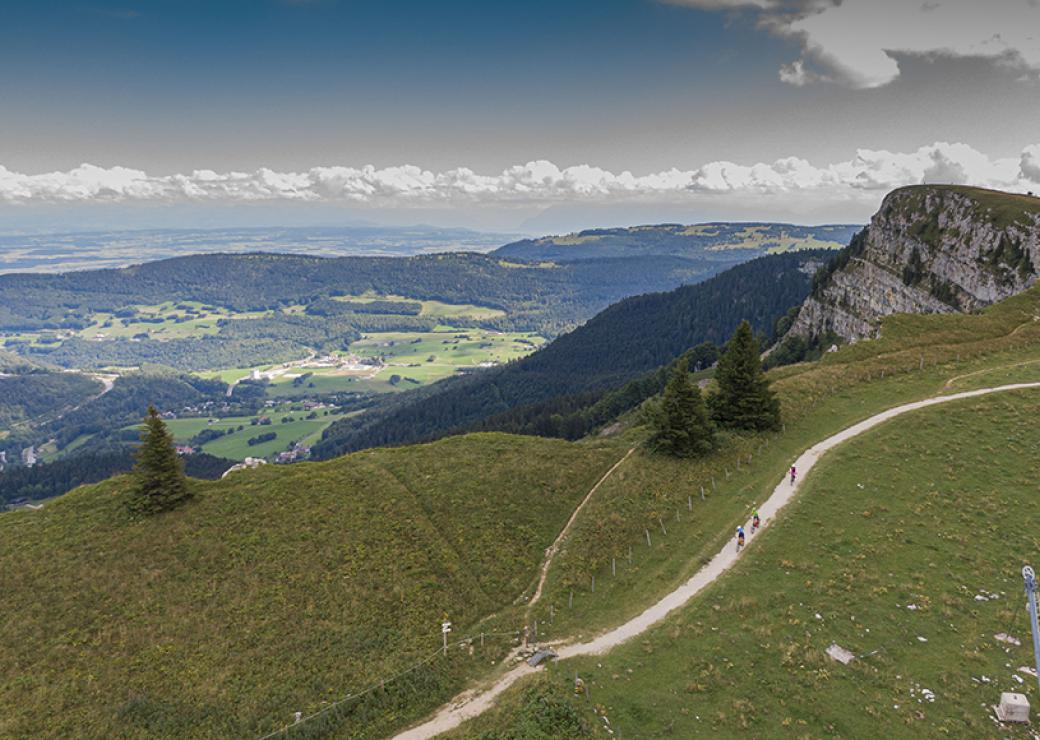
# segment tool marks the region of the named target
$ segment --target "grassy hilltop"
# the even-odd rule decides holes
[[[543,553],[580,499],[620,454],[609,444],[580,444],[489,434],[450,439],[431,445],[364,453],[325,463],[247,470],[217,482],[192,482],[196,500],[181,510],[135,523],[123,511],[129,481],[121,478],[79,489],[39,511],[0,514],[0,736],[240,737],[258,735],[291,721],[294,710],[309,712],[426,657],[440,645],[440,620],[447,614],[460,637],[474,630],[509,631],[515,627],[484,618],[513,601],[533,578]],[[513,639],[502,635],[474,655],[458,654],[414,674],[356,706],[357,718],[344,720],[343,731],[371,736],[448,698],[466,676],[500,658]]]

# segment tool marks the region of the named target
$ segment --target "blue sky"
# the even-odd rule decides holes
[[[4,116],[17,134],[52,134],[51,153],[27,151],[5,136],[2,159],[9,167],[72,166],[84,160],[85,152],[142,157],[168,168],[191,166],[254,167],[259,153],[271,167],[296,158],[263,142],[298,137],[298,149],[318,164],[327,156],[358,157],[380,164],[401,163],[401,155],[425,154],[428,166],[477,146],[476,164],[514,164],[507,149],[528,147],[533,158],[547,129],[558,126],[578,150],[587,125],[606,131],[653,118],[657,105],[695,113],[698,99],[738,106],[746,95],[761,96],[778,87],[773,64],[761,64],[764,43],[780,59],[783,42],[764,38],[747,28],[727,28],[724,16],[641,0],[596,0],[508,2],[323,1],[290,3],[277,0],[152,0],[123,3],[36,0],[5,3],[0,11],[0,65],[16,72],[3,80]],[[426,145],[430,139],[446,142],[438,153]],[[165,154],[153,145],[160,135],[167,143]],[[513,148],[503,138],[522,142]]]
[[[0,227],[45,219],[65,208],[138,204],[144,212],[174,201],[211,213],[225,204],[264,201],[273,209],[312,207],[398,222],[416,218],[508,228],[550,208],[596,219],[603,208],[636,220],[653,215],[802,217],[811,220],[863,217],[889,186],[932,176],[1026,188],[1038,151],[1040,41],[1021,29],[1040,26],[1040,8],[1026,0],[850,0],[834,5],[831,0],[426,0],[3,0],[0,17]]]

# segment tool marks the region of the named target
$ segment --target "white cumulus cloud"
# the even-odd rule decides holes
[[[0,166],[0,203],[217,202],[237,203],[262,201],[337,202],[393,207],[495,203],[544,204],[584,201],[681,201],[695,195],[727,194],[750,195],[807,194],[814,198],[834,199],[884,191],[907,184],[946,182],[1015,190],[1036,189],[1040,182],[1040,144],[1026,147],[1018,157],[993,158],[965,144],[939,142],[908,152],[861,149],[851,159],[820,166],[798,157],[784,157],[771,162],[744,163],[713,161],[688,171],[676,168],[641,175],[584,164],[564,168],[542,159],[512,166],[496,174],[480,174],[464,167],[436,172],[412,165],[385,167],[321,166],[298,172],[280,172],[263,167],[251,172],[201,170],[169,175],[154,175],[129,167],[101,167],[86,163],[70,170],[27,175]]]
[[[744,10],[756,14],[759,25],[776,35],[796,41],[803,48],[801,57],[780,68],[780,79],[796,86],[827,79],[861,89],[885,85],[899,76],[898,54],[934,57],[982,57],[1035,76],[1040,72],[1040,4],[1034,0],[666,0],[671,3],[707,10]]]

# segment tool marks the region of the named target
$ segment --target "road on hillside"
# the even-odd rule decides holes
[[[733,540],[729,541],[708,563],[688,580],[638,616],[590,641],[556,646],[558,659],[601,654],[622,643],[645,632],[675,610],[683,606],[698,593],[722,575],[761,537],[769,523],[799,490],[806,475],[824,454],[835,447],[893,418],[912,411],[953,401],[1016,390],[1040,388],[1040,381],[999,386],[934,397],[894,407],[851,426],[823,440],[807,450],[794,461],[798,474],[796,483],[789,483],[786,474],[767,500],[758,508],[763,529],[749,540],[743,551],[737,553]],[[421,740],[431,738],[455,728],[465,721],[481,714],[490,708],[498,696],[520,679],[539,670],[522,663],[500,677],[489,687],[465,692],[440,709],[431,719],[395,736],[395,740]],[[750,532],[750,521],[743,526]]]

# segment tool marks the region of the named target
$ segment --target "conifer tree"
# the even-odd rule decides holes
[[[727,428],[752,431],[773,430],[780,427],[780,409],[778,400],[769,388],[765,378],[761,360],[759,343],[754,337],[749,322],[745,320],[737,328],[717,366],[715,377],[719,389],[710,400],[712,417],[719,425]]]
[[[658,405],[654,409],[652,418],[654,430],[651,444],[655,449],[679,457],[693,457],[709,453],[715,446],[714,430],[706,410],[700,388],[692,382],[689,375],[687,359],[683,358],[675,366]]]
[[[138,514],[152,514],[173,509],[190,497],[182,463],[175,451],[172,438],[154,405],[149,407],[141,437],[141,444],[136,454],[136,462],[133,472],[135,482],[130,507],[131,511]]]

